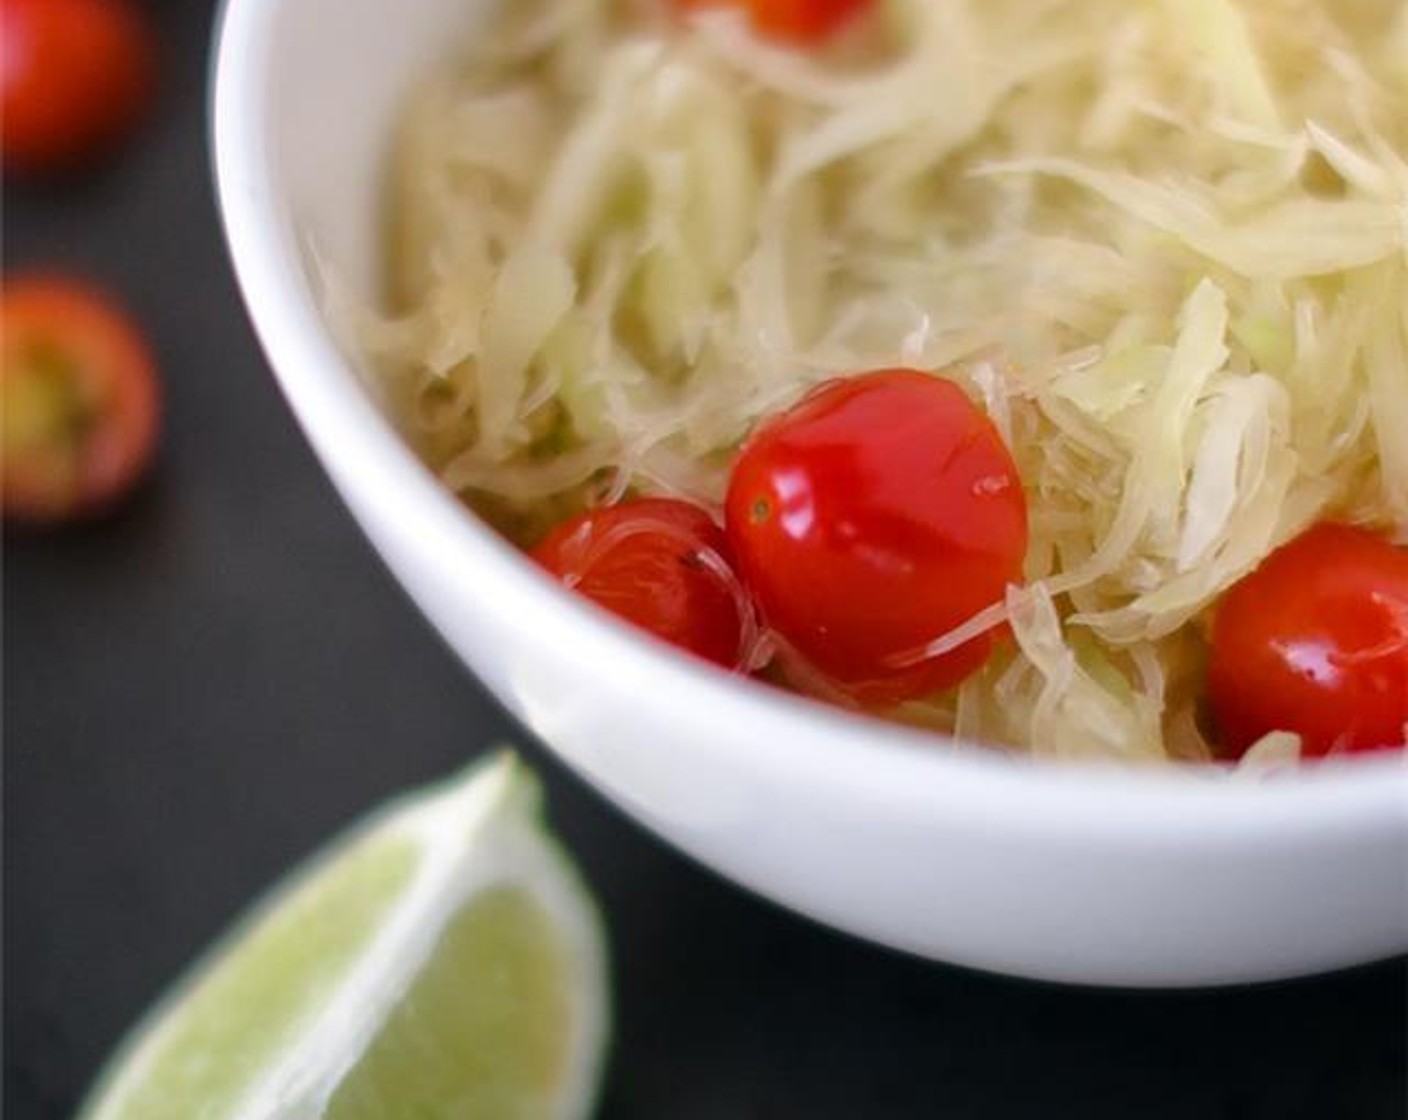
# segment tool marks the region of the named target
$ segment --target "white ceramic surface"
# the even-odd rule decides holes
[[[215,158],[221,206],[240,285],[257,331],[299,420],[352,512],[418,604],[472,670],[567,762],[660,835],[739,883],[828,924],[915,953],[1008,973],[1068,981],[1158,986],[1251,981],[1329,969],[1408,950],[1408,767],[1401,758],[1327,766],[1301,776],[1258,783],[1186,771],[1146,774],[1032,764],[848,716],[732,679],[661,648],[552,586],[442,491],[386,424],[321,319],[309,245],[368,292],[374,287],[377,187],[389,124],[410,75],[471,31],[487,6],[475,0],[229,0],[219,41],[213,105]],[[310,610],[356,609],[354,604],[313,604]]]

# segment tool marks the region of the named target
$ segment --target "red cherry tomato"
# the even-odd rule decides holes
[[[833,34],[852,18],[873,4],[873,0],[676,0],[685,9],[727,6],[746,9],[753,25],[760,33],[778,39],[803,44],[819,42]]]
[[[3,477],[0,504],[6,519],[33,523],[53,522],[106,510],[135,484],[152,459],[158,428],[159,394],[153,359],[137,329],[100,293],[69,280],[33,277],[6,282],[0,295],[0,404],[3,408]]]
[[[1237,758],[1266,733],[1280,729],[1301,735],[1304,755],[1320,757],[1332,751],[1360,751],[1403,745],[1408,717],[1408,551],[1367,530],[1324,522],[1276,551],[1225,595],[1214,612],[1208,686],[1213,715],[1223,747]]]
[[[129,0],[0,0],[0,112],[3,116],[2,158],[6,169],[39,172],[63,169],[88,157],[117,140],[133,124],[150,97],[154,67],[153,35],[144,16]]]
[[[829,383],[760,428],[747,443],[734,467],[726,500],[726,527],[743,576],[766,622],[814,667],[862,704],[881,706],[951,687],[979,668],[991,652],[993,637],[986,634],[940,656],[922,656],[925,646],[1001,598],[1008,584],[1020,581],[1028,537],[1026,506],[1017,469],[997,430],[956,385],[939,377],[911,370],[884,370]]]
[[[612,612],[661,638],[710,661],[731,669],[740,666],[745,620],[750,609],[732,567],[728,543],[722,531],[704,511],[685,502],[668,499],[640,499],[584,513],[558,526],[532,552],[534,559],[565,584]]]

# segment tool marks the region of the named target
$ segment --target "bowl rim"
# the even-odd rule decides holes
[[[313,301],[291,215],[281,201],[273,140],[265,131],[272,36],[279,5],[268,0],[224,0],[215,18],[208,117],[217,203],[240,294],[273,372],[300,426],[340,488],[416,535],[425,557],[468,596],[490,596],[527,628],[569,636],[586,663],[606,661],[650,685],[647,695],[693,696],[714,721],[755,728],[751,740],[768,744],[753,764],[797,768],[888,798],[924,800],[928,789],[941,791],[945,808],[966,805],[990,824],[1049,833],[1053,817],[1078,834],[1215,843],[1229,836],[1263,836],[1273,829],[1350,830],[1408,826],[1408,751],[1327,761],[1267,776],[1233,775],[1215,766],[1124,767],[1116,763],[1049,759],[1005,752],[849,712],[724,674],[639,633],[557,585],[464,508],[417,457],[378,408],[335,342]],[[724,735],[719,749],[738,749]]]

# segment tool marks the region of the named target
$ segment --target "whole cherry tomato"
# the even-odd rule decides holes
[[[800,44],[815,43],[826,39],[859,13],[873,4],[873,0],[676,0],[685,9],[725,6],[746,9],[756,30],[767,36]]]
[[[0,295],[0,404],[3,408],[3,483],[0,504],[6,519],[34,523],[52,522],[106,510],[135,484],[152,459],[158,429],[159,393],[152,356],[137,329],[101,293],[68,279],[34,277],[6,281]]]
[[[638,499],[584,513],[559,525],[532,551],[533,558],[563,583],[621,617],[679,647],[726,668],[738,668],[743,654],[743,637],[750,607],[732,568],[728,543],[723,533],[705,511],[686,502],[670,499]]]
[[[826,383],[785,413],[763,424],[746,443],[733,469],[726,501],[726,529],[741,571],[765,622],[821,673],[862,704],[883,706],[953,686],[980,667],[991,652],[993,637],[985,634],[945,654],[927,655],[924,648],[1003,596],[1007,585],[1020,581],[1028,538],[1026,505],[1017,468],[997,429],[953,382],[914,370],[883,370]]]
[[[143,13],[128,0],[0,0],[0,114],[4,118],[0,144],[6,169],[30,172],[59,171],[94,155],[117,140],[133,124],[149,100],[154,70],[154,38]]]
[[[1211,708],[1223,748],[1237,758],[1267,732],[1281,730],[1299,734],[1305,756],[1403,745],[1408,721],[1408,551],[1365,529],[1323,522],[1272,553],[1257,569],[1233,586],[1214,610],[1208,686]]]

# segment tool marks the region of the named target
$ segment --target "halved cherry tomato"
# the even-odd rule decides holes
[[[676,0],[685,9],[726,6],[746,9],[755,28],[764,35],[801,44],[814,43],[825,39],[837,31],[852,18],[873,4],[873,0]]]
[[[742,574],[766,622],[814,667],[862,704],[881,706],[951,687],[979,668],[991,652],[993,637],[985,634],[939,656],[925,655],[926,646],[1003,597],[1006,585],[1020,581],[1028,537],[1026,506],[1017,469],[997,429],[953,382],[913,370],[883,370],[828,383],[755,431],[733,468],[726,501],[726,529]]]
[[[133,124],[150,98],[154,68],[153,34],[143,13],[128,0],[0,0],[0,115],[4,115],[1,147],[5,168],[35,173],[62,169],[94,155],[117,140]]]
[[[3,411],[3,476],[0,480],[0,506],[7,520],[53,522],[106,510],[135,484],[152,459],[158,427],[159,395],[153,358],[137,329],[101,293],[68,279],[34,277],[6,281],[0,295],[0,405]]]
[[[1277,550],[1225,595],[1214,612],[1208,686],[1212,712],[1223,748],[1235,758],[1270,731],[1290,731],[1301,735],[1303,754],[1314,756],[1403,745],[1408,721],[1408,548],[1396,547],[1379,534],[1342,524],[1322,523]]]
[[[532,552],[534,559],[568,586],[621,617],[690,652],[730,669],[740,666],[746,613],[751,609],[733,571],[727,538],[706,512],[691,504],[671,499],[640,499],[584,513],[558,526]]]

